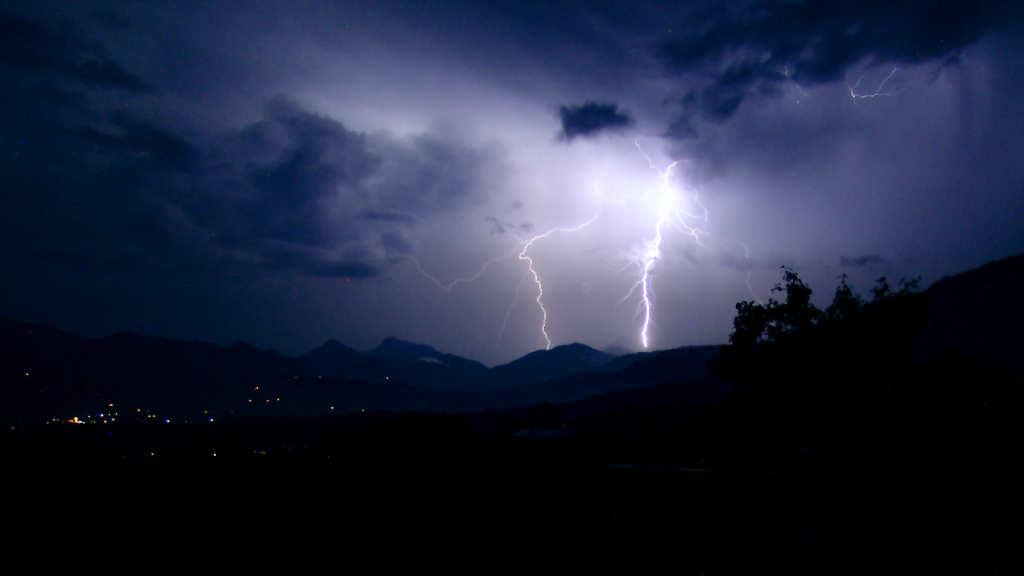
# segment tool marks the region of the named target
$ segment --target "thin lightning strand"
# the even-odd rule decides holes
[[[793,79],[793,83],[797,89],[803,97],[807,97],[809,95],[802,88],[799,83],[794,80]],[[791,79],[788,70],[788,66],[781,70],[775,69],[779,72],[784,75],[787,79]],[[798,104],[802,101],[798,98],[797,102]]]
[[[757,301],[759,305],[763,305],[763,302],[758,296],[753,289],[750,281],[751,279],[751,272],[749,269],[746,273],[746,285],[751,296]],[[750,259],[750,251],[747,245],[741,241],[735,240],[743,249],[745,258],[749,261]]]
[[[546,349],[550,349],[551,341],[546,331],[547,313],[542,301],[543,291],[543,286],[536,271],[533,267],[533,259],[527,255],[527,251],[534,242],[547,237],[556,232],[576,232],[594,222],[600,215],[599,210],[593,217],[578,226],[570,228],[561,227],[552,229],[544,233],[525,240],[515,236],[517,243],[508,254],[488,259],[474,275],[466,278],[459,278],[447,284],[442,282],[424,270],[416,258],[409,256],[404,257],[413,263],[419,272],[437,286],[446,292],[450,292],[456,285],[472,283],[483,275],[491,264],[515,257],[518,250],[518,259],[527,261],[528,269],[523,278],[516,286],[515,299],[507,312],[498,335],[499,339],[504,332],[512,310],[519,301],[521,285],[531,273],[539,291],[536,301],[542,312],[542,320],[541,331],[546,343]]]
[[[884,85],[900,68],[894,66],[892,70],[889,74],[879,85],[877,90],[873,93],[869,94],[860,94],[856,93],[856,89],[860,84],[865,75],[861,75],[853,86],[846,84],[854,101],[859,98],[863,99],[884,96],[890,97],[898,94],[904,90],[901,88],[888,92],[882,92]]]
[[[504,318],[498,334],[498,340],[500,340],[506,330],[507,324],[513,310],[518,303],[520,298],[520,290],[522,285],[526,280],[529,275],[530,271],[527,270],[520,281],[516,286],[515,291],[515,299],[509,307]]]
[[[450,292],[454,287],[460,284],[467,284],[473,282],[483,275],[491,264],[514,257],[516,252],[524,243],[517,238],[518,242],[510,251],[507,255],[489,258],[473,276],[466,278],[459,278],[446,285],[433,276],[428,273],[422,268],[417,259],[411,256],[404,257],[413,263],[419,272],[437,286],[446,292]]]
[[[556,232],[575,232],[580,230],[592,223],[599,217],[600,211],[589,220],[573,228],[554,228],[543,234],[534,237],[527,241],[519,254],[518,259],[528,261],[528,273],[533,275],[534,281],[538,288],[538,294],[536,301],[542,312],[542,318],[541,331],[546,343],[546,350],[550,350],[551,346],[551,341],[546,331],[547,313],[542,301],[543,293],[543,286],[536,271],[533,267],[534,262],[532,258],[527,255],[527,251],[534,242],[540,239],[545,238]]]

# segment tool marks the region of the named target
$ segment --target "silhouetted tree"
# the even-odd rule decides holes
[[[924,327],[925,302],[917,290],[917,281],[900,281],[898,291],[893,291],[884,277],[879,279],[871,301],[866,301],[853,291],[846,276],[842,276],[830,306],[824,310],[817,309],[811,301],[812,290],[790,269],[782,268],[783,282],[773,288],[772,293],[785,293],[785,299],[770,298],[767,303],[739,302],[729,343],[709,366],[717,375],[732,382],[738,395],[734,402],[744,414],[741,419],[753,435],[768,443],[789,443],[778,436],[825,434],[825,430],[837,428],[844,414],[853,408],[875,407],[885,403],[878,401],[901,377],[905,361],[914,351],[914,343]]]

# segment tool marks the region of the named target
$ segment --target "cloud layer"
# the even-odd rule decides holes
[[[593,137],[603,132],[612,131],[621,131],[634,125],[634,121],[626,113],[619,110],[617,105],[607,103],[587,102],[581,105],[560,106],[558,113],[561,124],[561,129],[557,137],[568,142],[580,137]]]
[[[678,138],[697,137],[692,118],[719,123],[733,116],[745,100],[778,97],[784,84],[793,82],[807,87],[844,80],[855,67],[880,65],[913,66],[933,62],[940,66],[957,65],[961,51],[979,40],[987,32],[1016,24],[1024,15],[1024,5],[1008,0],[990,0],[986,2],[889,0],[848,1],[811,0],[800,2],[752,2],[739,5],[717,3],[699,11],[678,36],[658,43],[657,54],[670,70],[700,77],[680,101],[684,112],[665,130],[667,135]]]
[[[707,232],[699,245],[679,227],[665,226],[651,286],[656,301],[651,334],[659,347],[725,341],[737,300],[767,295],[781,265],[793,266],[824,296],[842,272],[863,287],[880,275],[932,279],[1023,250],[1024,176],[1018,153],[1024,135],[1022,5],[1018,2],[849,1],[642,3],[620,1],[254,4],[229,0],[205,7],[105,0],[85,6],[43,1],[0,11],[0,105],[6,111],[0,137],[0,313],[91,333],[129,330],[230,343],[239,338],[297,353],[332,337],[366,349],[390,334],[496,364],[530,352],[542,342],[537,288],[514,247],[522,240],[598,218],[578,233],[556,232],[530,246],[530,255],[544,290],[549,332],[557,343],[637,346],[636,269],[629,260],[650,246],[669,205],[653,201],[666,189],[677,195],[673,206]],[[485,273],[446,292],[437,287],[476,275],[488,261]]]

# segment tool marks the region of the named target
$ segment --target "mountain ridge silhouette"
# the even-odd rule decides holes
[[[196,418],[198,414],[310,414],[372,410],[442,410],[460,412],[551,402],[573,402],[594,396],[638,388],[699,381],[713,387],[721,382],[708,371],[705,363],[717,355],[718,345],[682,347],[665,351],[635,353],[617,357],[577,342],[537,351],[491,369],[478,362],[389,336],[372,351],[360,353],[331,338],[318,348],[294,358],[239,342],[229,347],[209,343],[123,333],[100,338],[81,338],[50,326],[0,317],[0,418],[34,420],[100,413],[110,404],[131,406],[141,415],[147,410],[180,418]],[[941,279],[924,291],[929,300],[928,327],[919,341],[915,361],[927,363],[950,348],[975,356],[1019,380],[1024,374],[1024,303],[1019,288],[1024,280],[1024,254]]]

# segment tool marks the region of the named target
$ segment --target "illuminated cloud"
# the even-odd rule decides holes
[[[769,297],[780,265],[793,266],[823,299],[842,272],[858,285],[870,285],[881,267],[887,276],[934,279],[1023,251],[1024,169],[1018,158],[1024,132],[1022,3],[1005,0],[921,3],[904,0],[761,2],[406,2],[275,4],[224,0],[201,11],[150,2],[65,3],[40,0],[0,11],[0,83],[5,120],[0,136],[0,314],[95,335],[127,330],[229,344],[240,339],[295,354],[334,338],[365,349],[392,335],[493,364],[518,357],[550,342],[639,348],[638,293],[618,304],[637,280],[636,254],[656,239],[659,192],[665,184],[687,210],[696,192],[707,210],[700,245],[681,226],[665,225],[651,274],[651,347],[725,342],[739,301]],[[531,245],[527,254],[543,287],[543,312],[520,243],[552,229],[574,227],[602,215],[580,231],[552,235]],[[670,180],[662,183],[657,172],[675,162]],[[892,98],[850,98],[855,94],[891,93]],[[638,134],[651,163],[633,145]]]

